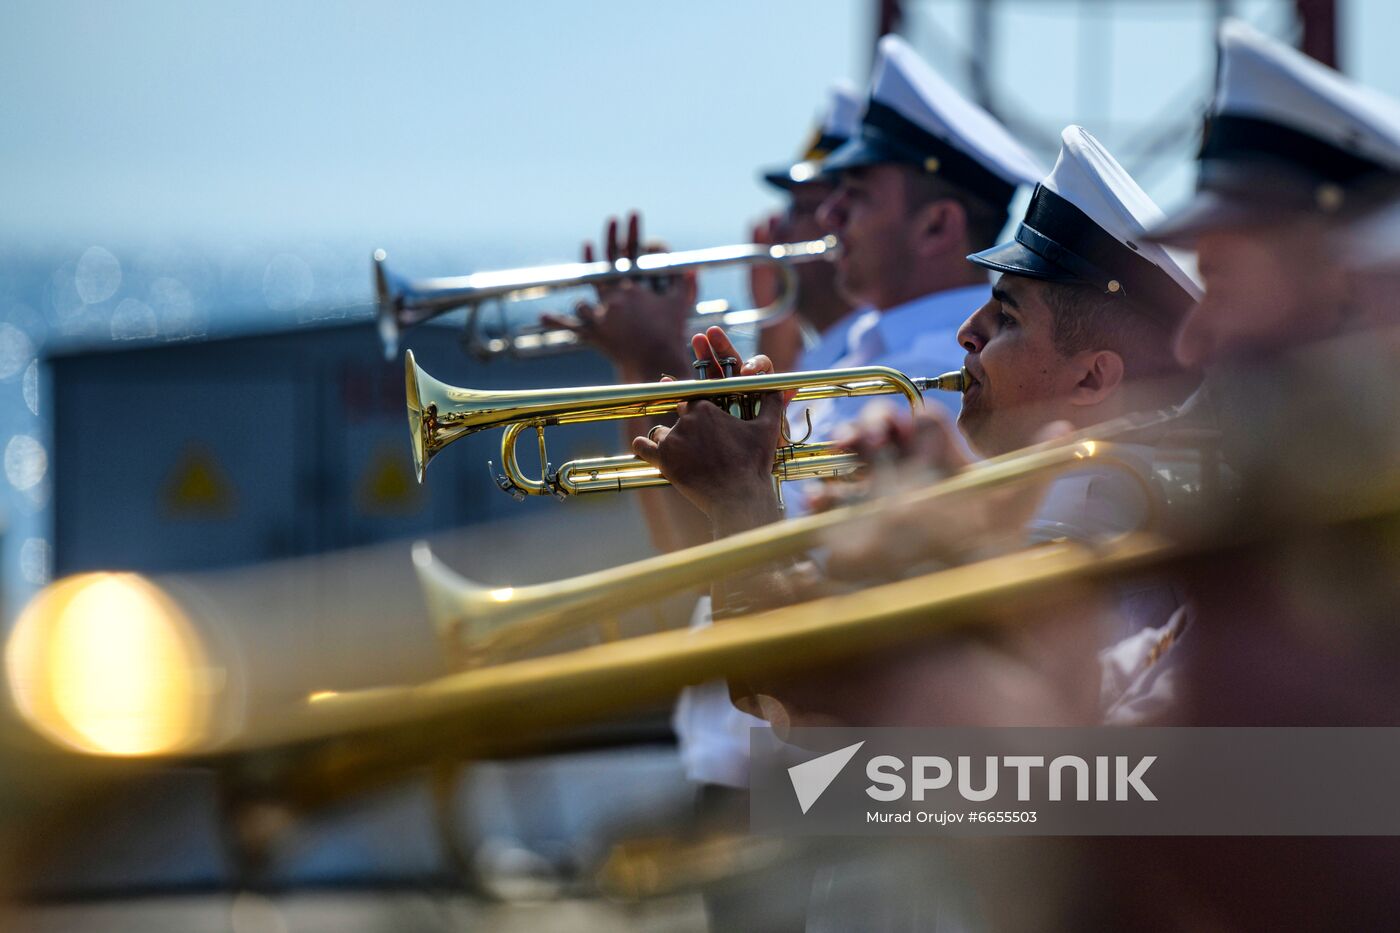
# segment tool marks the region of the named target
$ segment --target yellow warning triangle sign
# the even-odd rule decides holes
[[[372,515],[403,514],[416,511],[421,504],[419,487],[413,475],[408,457],[399,445],[381,447],[376,453],[363,475],[358,492],[359,507],[363,513]]]
[[[198,444],[190,444],[180,455],[166,482],[163,497],[166,514],[184,519],[228,518],[233,514],[235,501],[233,486],[211,452]]]

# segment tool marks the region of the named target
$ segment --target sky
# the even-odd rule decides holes
[[[691,246],[741,238],[744,222],[774,203],[755,180],[755,169],[794,153],[831,79],[863,81],[868,71],[874,14],[871,0],[710,0],[706,3],[552,0],[517,3],[452,0],[318,3],[49,0],[0,8],[0,239],[87,239],[100,243],[229,238],[430,240],[534,253],[573,247],[611,212],[645,207],[654,230]],[[1046,125],[1076,120],[1114,141],[1125,124],[1150,123],[1171,100],[1202,98],[1209,74],[1208,0],[998,0],[995,77],[1008,108]],[[1400,94],[1400,65],[1384,43],[1400,26],[1400,5],[1384,0],[1343,0],[1344,57],[1363,78]],[[910,0],[909,36],[946,74],[961,82],[968,21],[966,0]],[[1284,21],[1287,4],[1272,0],[1238,0],[1239,11],[1272,29]],[[1153,168],[1147,187],[1177,197],[1190,173],[1182,156],[1176,169]]]

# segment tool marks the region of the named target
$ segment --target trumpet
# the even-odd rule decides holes
[[[497,485],[520,500],[529,495],[570,495],[665,485],[668,481],[648,463],[630,455],[572,460],[554,470],[548,458],[544,429],[548,426],[616,420],[674,412],[680,403],[708,398],[740,417],[752,418],[757,412],[759,394],[794,391],[796,400],[899,394],[915,409],[921,407],[923,391],[964,391],[966,371],[950,372],[934,378],[913,378],[888,367],[872,366],[833,370],[624,385],[508,392],[453,387],[434,378],[417,366],[412,351],[406,351],[406,393],[415,470],[421,483],[427,463],[453,441],[488,428],[505,427],[501,451],[502,473],[495,472],[494,462],[488,464]],[[777,482],[837,476],[855,469],[855,458],[832,443],[787,443],[776,450],[773,474]],[[526,476],[520,465],[516,448],[520,435],[531,428],[537,432],[541,477]]]
[[[780,316],[790,311],[796,298],[795,264],[836,258],[839,243],[832,235],[821,239],[787,244],[744,244],[589,262],[570,263],[413,280],[389,272],[385,250],[375,250],[373,264],[378,307],[378,326],[387,361],[395,355],[403,330],[457,309],[468,309],[464,340],[470,353],[484,361],[503,354],[519,357],[541,356],[577,348],[578,336],[569,329],[513,330],[503,322],[498,334],[488,333],[482,309],[489,303],[536,299],[564,289],[638,278],[656,283],[685,271],[739,265],[771,264],[780,274],[779,296],[768,305],[752,308],[732,308],[723,300],[700,301],[693,310],[700,328],[714,324],[733,326],[751,324]]]

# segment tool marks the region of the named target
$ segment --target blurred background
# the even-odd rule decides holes
[[[677,249],[747,241],[751,222],[779,206],[757,172],[797,157],[832,80],[864,86],[877,36],[900,31],[949,80],[990,109],[1050,164],[1063,125],[1080,122],[1102,139],[1164,207],[1185,196],[1214,72],[1213,31],[1220,16],[1237,15],[1392,95],[1400,95],[1400,6],[1386,0],[721,0],[702,3],[453,2],[298,4],[56,1],[0,5],[0,416],[3,621],[7,629],[38,588],[55,577],[95,568],[213,575],[226,592],[239,588],[238,568],[294,559],[282,600],[227,624],[298,631],[299,647],[329,658],[316,686],[335,690],[415,676],[440,664],[408,563],[407,542],[426,533],[460,572],[499,586],[553,579],[643,556],[649,548],[632,498],[515,503],[495,489],[485,469],[495,438],[475,438],[435,464],[424,487],[413,481],[404,421],[402,361],[384,361],[373,326],[370,253],[381,247],[410,275],[436,275],[571,260],[611,214],[641,208],[649,231]],[[676,812],[689,794],[667,749],[623,760],[598,758],[489,777],[472,799],[474,832],[528,841],[532,852],[589,834],[619,814]],[[463,356],[450,325],[423,328],[407,340],[429,373],[458,386],[527,388],[608,381],[607,365],[588,354],[485,366]],[[354,839],[332,831],[304,843],[286,871],[324,878],[344,867],[382,868],[382,833],[396,831],[395,801]],[[151,863],[182,868],[186,880],[216,878],[220,867],[189,854],[217,833],[207,826]],[[563,440],[556,458],[615,452],[616,430],[606,425]],[[436,855],[406,846],[390,873],[432,872]],[[541,789],[552,804],[510,811],[497,797]],[[746,302],[740,275],[705,287]],[[345,577],[370,595],[343,615]],[[315,556],[351,548],[360,556],[330,568]],[[603,792],[626,773],[628,808]],[[92,884],[98,855],[72,875]]]

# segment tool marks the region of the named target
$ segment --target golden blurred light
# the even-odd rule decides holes
[[[307,698],[309,702],[316,703],[338,696],[340,692],[333,690],[321,690],[310,693]]]
[[[134,756],[168,753],[194,744],[208,731],[212,685],[204,650],[187,617],[169,596],[144,578],[131,574],[95,573],[66,578],[42,590],[20,615],[6,646],[6,665],[12,699],[23,717],[47,737],[77,750],[101,755]]]
[[[498,602],[508,602],[512,600],[515,592],[513,587],[504,587],[491,590],[489,595],[492,600]]]

